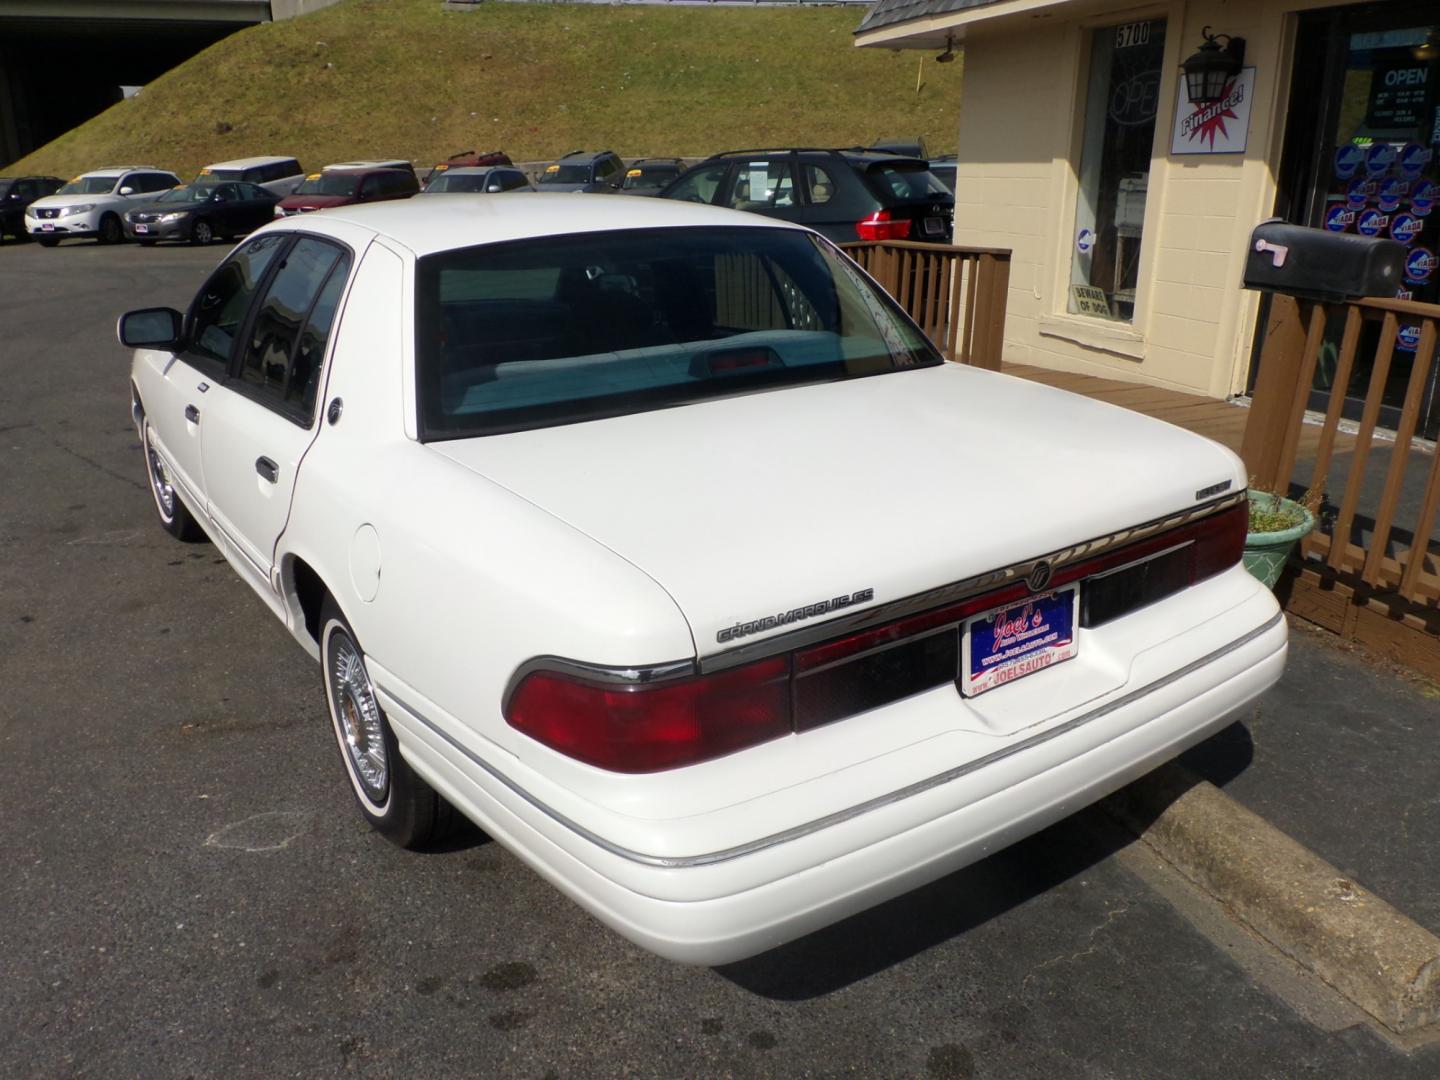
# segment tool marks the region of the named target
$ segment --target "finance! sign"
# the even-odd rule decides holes
[[[1177,105],[1170,152],[1175,155],[1233,153],[1242,153],[1246,149],[1256,68],[1244,68],[1226,87],[1221,101],[1192,106],[1186,95],[1184,76],[1180,78],[1177,91]]]

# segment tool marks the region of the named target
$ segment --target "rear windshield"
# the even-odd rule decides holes
[[[295,188],[293,195],[350,196],[356,194],[361,178],[358,174],[332,173],[311,174]]]
[[[529,429],[674,406],[740,393],[873,375],[943,362],[928,341],[843,255],[810,234],[782,229],[714,227],[635,230],[543,238],[444,252],[419,259],[417,279],[417,373],[423,439],[447,439]]]
[[[919,162],[881,162],[870,166],[866,173],[871,182],[898,199],[904,201],[922,201],[940,198],[944,201],[953,200],[953,193],[945,184],[930,172],[926,164]]]
[[[71,181],[60,188],[57,194],[65,195],[86,194],[106,194],[112,192],[120,178],[114,176],[104,177],[86,177],[82,176]]]
[[[565,183],[584,184],[590,182],[591,176],[591,167],[587,165],[550,165],[541,175],[539,179],[540,183]]]

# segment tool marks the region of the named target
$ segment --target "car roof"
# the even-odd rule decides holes
[[[362,160],[332,163],[323,166],[321,171],[352,171],[360,169],[398,169],[402,171],[407,170],[411,167],[411,163],[406,159],[380,159],[378,160]]]
[[[497,164],[495,165],[450,167],[443,172],[443,176],[462,175],[483,175],[498,170],[522,171],[517,166]]]
[[[374,174],[399,174],[412,179],[410,170],[389,167],[363,166],[338,166],[326,167],[319,172],[340,175],[367,176]]]
[[[629,168],[633,168],[657,165],[678,166],[682,165],[682,159],[675,157],[663,158],[659,157],[653,158],[645,158],[637,159],[631,162]]]
[[[764,154],[768,155],[793,153],[830,155],[850,161],[897,163],[916,163],[922,165],[927,164],[925,159],[858,147],[846,148],[782,147],[767,147],[720,152],[712,155],[707,161],[720,160]]]
[[[296,162],[296,158],[292,156],[257,156],[212,163],[202,167],[208,169],[224,168],[229,169],[247,169],[266,165]]]
[[[606,156],[615,156],[612,150],[588,151],[582,149],[567,153],[556,159],[557,162],[564,161],[573,164],[591,161]]]
[[[131,171],[145,170],[163,172],[172,175],[169,171],[150,165],[118,165],[114,166],[104,166],[79,174],[83,177],[105,177],[118,176]]]
[[[333,236],[329,224],[360,226],[409,249],[418,257],[459,248],[545,236],[608,231],[689,226],[719,226],[791,229],[803,231],[803,227],[763,216],[722,208],[672,200],[640,199],[561,199],[542,193],[513,192],[500,199],[479,194],[456,194],[443,200],[413,199],[330,208],[324,214],[279,219],[266,230],[298,230]]]

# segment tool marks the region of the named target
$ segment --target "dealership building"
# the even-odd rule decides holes
[[[964,72],[955,217],[956,243],[1012,250],[1005,338],[1005,360],[1147,383],[1215,397],[1244,393],[1255,375],[1262,296],[1240,287],[1252,227],[1273,215],[1304,225],[1396,238],[1410,249],[1401,297],[1439,303],[1440,201],[1440,5],[1431,0],[1317,7],[1285,0],[1221,0],[1133,6],[1098,0],[877,0],[856,33],[858,46],[932,51],[942,61],[963,51]],[[1414,361],[1417,335],[1401,328],[1392,365],[1395,407]],[[1440,427],[1434,365],[1419,430],[1433,439]],[[1330,342],[1317,365],[1316,387],[1327,388],[1335,350]],[[1350,389],[1363,395],[1369,363],[1357,363]],[[1207,74],[1214,85],[1210,101],[1200,86]]]

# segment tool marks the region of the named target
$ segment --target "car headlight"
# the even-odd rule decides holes
[[[89,212],[95,209],[94,204],[79,204],[62,207],[59,216],[66,217]]]
[[[163,223],[171,223],[180,220],[186,216],[186,211],[175,211],[161,214],[156,221]]]

